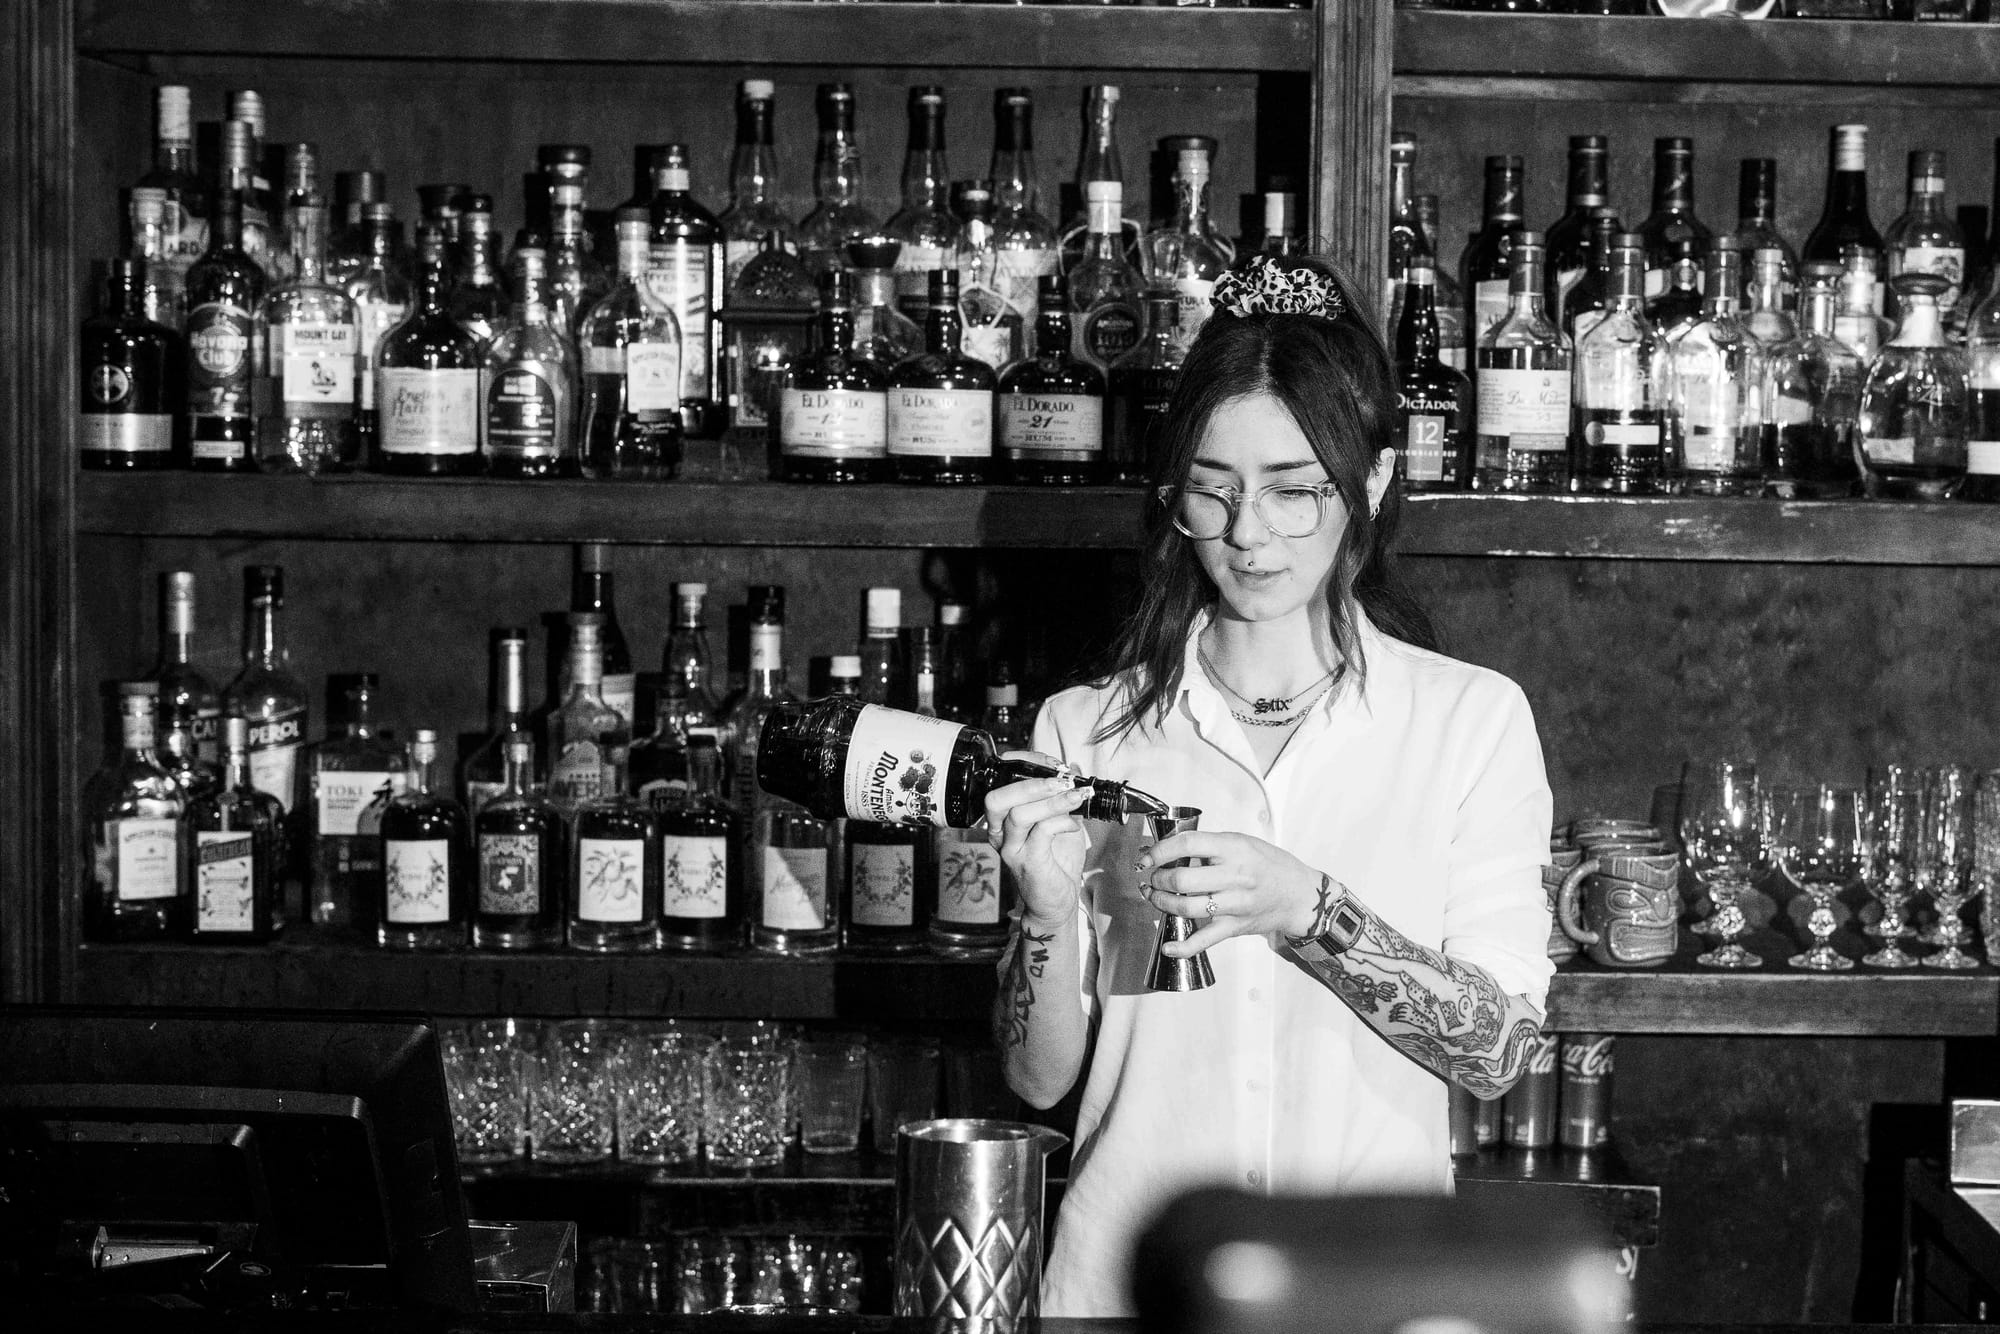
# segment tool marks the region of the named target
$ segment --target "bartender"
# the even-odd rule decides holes
[[[1442,656],[1431,621],[1399,581],[1390,554],[1402,504],[1396,478],[1394,378],[1382,344],[1339,274],[1319,260],[1261,257],[1214,285],[1214,312],[1191,347],[1158,439],[1157,503],[1149,509],[1143,592],[1101,678],[1050,698],[1036,725],[1036,751],[1201,810],[1199,827],[1151,845],[1136,823],[1085,826],[1075,813],[1089,794],[1060,779],[1021,781],[988,796],[987,825],[1021,893],[996,1005],[996,1034],[1011,1087],[1035,1107],[1049,1108],[1085,1078],[1072,1169],[1045,1274],[1044,1315],[1128,1316],[1133,1242],[1155,1212],[1183,1189],[1221,1182],[1258,1192],[1449,1192],[1448,1082],[1491,1100],[1513,1084],[1544,1019],[1549,921],[1541,877],[1552,805],[1534,720],[1521,690],[1503,675]],[[1145,980],[1162,912],[1192,919],[1200,928],[1171,954],[1210,953],[1217,985],[1190,993],[1150,993]]]

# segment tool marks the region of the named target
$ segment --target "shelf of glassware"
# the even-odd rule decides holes
[[[186,5],[162,5],[153,0],[77,0],[76,48],[88,54],[339,57],[490,61],[667,63],[955,68],[1180,69],[1307,72],[1314,66],[1314,18],[1308,10],[881,3],[813,3],[807,0],[403,0],[361,6],[350,0],[308,0],[276,7],[265,0],[192,0]]]

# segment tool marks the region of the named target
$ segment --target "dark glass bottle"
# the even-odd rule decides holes
[[[548,948],[561,944],[565,917],[565,887],[569,873],[568,827],[560,812],[541,794],[534,780],[535,746],[531,734],[516,731],[507,736],[502,747],[503,777],[499,791],[486,802],[473,820],[477,868],[477,895],[473,920],[474,947],[505,950]]]
[[[490,724],[487,732],[468,749],[460,768],[460,795],[470,817],[476,820],[486,804],[498,796],[505,786],[506,747],[514,737],[532,737],[528,719],[528,699],[526,687],[526,629],[506,628],[496,632],[493,644]],[[530,745],[531,761],[535,749]]]
[[[1665,292],[1646,301],[1645,316],[1663,338],[1671,342],[1700,318],[1702,306],[1700,283],[1701,268],[1696,241],[1684,237],[1671,246],[1668,286]],[[1652,275],[1649,268],[1646,282],[1651,283]]]
[[[705,628],[705,607],[708,590],[706,583],[685,581],[673,584],[670,590],[675,609],[673,625],[663,649],[662,673],[671,688],[677,685],[683,719],[687,727],[719,725],[720,712],[711,682],[709,652]]]
[[[184,385],[185,346],[178,332],[144,317],[143,306],[147,277],[145,260],[117,259],[110,261],[107,294],[102,311],[83,322],[80,338],[78,445],[81,467],[96,470],[137,470],[181,467],[187,459],[181,406],[187,401]]]
[[[1549,312],[1573,343],[1582,337],[1607,308],[1610,284],[1611,250],[1614,237],[1623,231],[1620,221],[1612,209],[1597,209],[1591,220],[1585,244],[1590,266],[1580,279],[1569,287],[1560,309],[1551,307]]]
[[[222,779],[216,790],[194,801],[189,815],[194,863],[192,929],[193,939],[218,943],[262,942],[272,939],[281,928],[279,901],[281,874],[283,809],[276,800],[252,786],[248,777],[248,728],[243,718],[232,716],[223,722],[224,762]]]
[[[656,811],[684,797],[688,784],[688,730],[683,681],[667,676],[655,696],[652,732],[635,738],[630,749],[627,770],[628,790],[641,802]]]
[[[136,182],[136,187],[162,190],[167,203],[164,259],[172,272],[172,287],[179,289],[184,273],[206,250],[210,207],[208,190],[196,171],[190,89],[183,85],[161,85],[156,91],[156,141],[152,168]]]
[[[1436,262],[1415,207],[1413,178],[1417,145],[1415,139],[1407,134],[1394,133],[1390,145],[1390,222],[1386,298],[1383,306],[1385,327],[1393,329],[1400,320],[1402,288],[1412,263],[1426,259]]]
[[[1713,234],[1694,213],[1694,153],[1692,139],[1675,136],[1656,138],[1652,211],[1635,231],[1646,238],[1647,273],[1645,294],[1650,301],[1663,295],[1668,288],[1678,243],[1691,241],[1697,268]],[[1655,318],[1654,323],[1663,329],[1664,325]]]
[[[1399,457],[1405,488],[1412,491],[1463,490],[1470,484],[1472,434],[1471,383],[1465,375],[1441,361],[1435,306],[1435,271],[1428,255],[1408,267],[1400,317],[1394,334],[1399,421]]]
[[[252,783],[284,804],[289,817],[298,821],[306,787],[300,759],[309,727],[310,695],[292,670],[283,640],[279,613],[283,605],[283,568],[263,564],[245,568],[243,666],[224,692],[223,711],[244,717],[249,722],[250,772]]]
[[[384,893],[377,920],[377,942],[387,949],[450,949],[464,946],[472,910],[473,884],[467,823],[462,807],[436,790],[437,732],[422,727],[414,732],[404,790],[390,800],[380,823],[384,852]]]
[[[509,300],[498,278],[497,243],[493,230],[491,197],[483,194],[465,194],[459,201],[464,210],[457,217],[456,238],[448,238],[452,261],[453,284],[448,307],[451,317],[479,341],[483,353],[508,325]]]
[[[1109,421],[1106,440],[1105,479],[1120,485],[1142,485],[1149,481],[1154,466],[1155,436],[1173,393],[1183,356],[1174,334],[1179,320],[1179,301],[1173,294],[1150,292],[1145,296],[1145,331],[1138,344],[1112,363],[1108,378]]]
[[[162,575],[161,652],[151,675],[159,683],[159,714],[163,725],[185,727],[192,735],[198,757],[211,764],[220,763],[220,697],[208,676],[192,664],[192,645],[195,622],[195,575],[189,571],[173,571]]]
[[[313,748],[311,758],[310,911],[314,924],[320,928],[366,930],[371,924],[368,915],[381,897],[381,880],[384,872],[380,822],[389,800],[404,787],[409,764],[402,746],[379,733],[371,714],[379,683],[374,673],[354,674],[343,693],[347,716],[339,729]]]
[[[106,942],[153,939],[185,935],[189,920],[186,795],[161,763],[155,749],[158,684],[150,680],[118,684],[120,747],[104,768],[91,778],[83,792],[84,862],[90,876],[84,889],[84,930],[87,940]]]
[[[1867,145],[1867,126],[1858,124],[1835,125],[1830,132],[1829,171],[1824,207],[1800,254],[1801,260],[1841,262],[1845,247],[1858,244],[1868,247],[1879,257],[1884,251],[1882,238],[1869,217],[1866,167]],[[1878,287],[1884,274],[1878,257],[1875,269]],[[1877,312],[1883,303],[1878,299]]]
[[[210,764],[198,757],[191,727],[183,720],[170,718],[162,712],[158,724],[156,752],[161,764],[180,786],[189,801],[208,795],[218,789],[221,779],[219,766]]]
[[[1092,365],[1075,357],[1066,281],[1060,275],[1046,275],[1039,279],[1036,354],[1004,370],[998,384],[998,442],[1004,476],[1012,482],[1070,485],[1090,484],[1099,480],[1104,452],[1105,377]]]
[[[993,452],[994,370],[963,352],[957,273],[937,271],[930,276],[930,305],[925,322],[925,351],[900,363],[890,375],[886,421],[887,453],[894,463],[899,481],[938,484],[967,484],[987,481]]]
[[[707,439],[720,435],[726,417],[715,391],[720,326],[713,318],[722,301],[721,232],[715,215],[696,200],[691,193],[691,156],[686,144],[669,143],[651,209],[651,258],[647,281],[655,300],[674,312],[681,334],[681,428],[684,436]]]
[[[571,948],[594,952],[625,952],[659,949],[662,887],[660,816],[622,791],[611,791],[578,805],[574,819],[575,838],[567,936]]]
[[[225,189],[218,193],[208,251],[187,273],[186,376],[191,468],[197,471],[239,472],[252,470],[255,428],[252,395],[255,323],[265,290],[264,273],[242,247],[242,201],[238,191]]]
[[[486,348],[485,396],[482,436],[488,471],[497,478],[528,479],[573,475],[580,467],[574,431],[578,370],[571,330],[552,319],[545,252],[530,246],[516,251],[512,261],[517,293],[506,325]]]
[[[1508,315],[1512,238],[1525,228],[1523,208],[1523,159],[1517,156],[1489,156],[1485,163],[1484,224],[1464,252],[1461,264],[1461,286],[1467,306],[1467,342],[1473,349]]]
[[[1555,316],[1564,309],[1566,295],[1592,267],[1589,246],[1594,211],[1607,206],[1608,144],[1605,135],[1573,135],[1569,141],[1568,180],[1565,212],[1546,230],[1545,298],[1547,310]]]
[[[599,688],[603,701],[621,715],[629,733],[636,710],[636,677],[632,657],[617,614],[610,544],[591,542],[577,545],[570,606],[571,613],[597,613],[603,617],[600,633],[602,675]]]
[[[721,757],[714,727],[691,728],[687,740],[688,784],[659,808],[663,892],[661,926],[663,942],[672,949],[727,950],[742,945],[744,925],[743,894],[735,853],[740,837],[735,812],[723,798]]]
[[[420,274],[415,305],[408,317],[382,337],[377,353],[375,402],[378,422],[374,468],[382,473],[433,476],[478,474],[485,464],[479,449],[482,361],[479,339],[452,317],[447,304],[449,275],[442,263],[428,263]]]
[[[1739,218],[1736,237],[1744,253],[1754,255],[1759,249],[1776,249],[1782,253],[1782,289],[1778,305],[1789,312],[1796,304],[1798,281],[1798,260],[1795,250],[1777,228],[1775,195],[1777,164],[1775,158],[1742,158],[1739,168]],[[1750,293],[1751,304],[1755,304],[1755,293]]]
[[[944,600],[937,605],[937,670],[936,701],[939,715],[969,724],[976,721],[980,712],[980,701],[975,698],[972,659],[976,649],[971,607],[963,602]]]
[[[846,483],[882,480],[889,472],[886,447],[888,373],[854,347],[853,275],[845,269],[821,274],[816,343],[810,355],[794,359],[786,371],[780,397],[780,421],[772,456],[772,477],[787,481]]]
[[[859,954],[899,954],[920,951],[927,945],[927,906],[917,891],[918,878],[926,867],[929,838],[926,828],[848,819],[846,823],[840,916],[842,949]]]
[[[940,717],[939,692],[942,664],[936,632],[929,626],[914,626],[902,630],[903,652],[907,670],[900,683],[900,691],[890,700],[894,707],[925,717]]]

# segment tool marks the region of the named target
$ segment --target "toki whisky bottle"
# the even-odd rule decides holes
[[[467,822],[462,807],[436,789],[438,733],[421,727],[413,732],[404,790],[389,801],[381,821],[384,863],[383,894],[377,914],[376,941],[384,948],[411,950],[455,949],[465,946],[473,905],[473,879]]]
[[[142,260],[111,260],[103,312],[83,321],[80,338],[78,437],[80,465],[88,470],[150,470],[181,466],[184,455],[181,410],[187,399],[182,377],[186,353],[179,333],[144,316],[142,304],[146,267]]]
[[[195,574],[184,570],[162,574],[161,648],[151,676],[159,685],[158,712],[163,727],[183,727],[192,735],[198,757],[211,765],[221,761],[220,733],[221,699],[208,675],[193,664],[193,640],[196,622]]]
[[[1570,342],[1550,321],[1543,310],[1542,235],[1523,230],[1512,237],[1509,280],[1510,305],[1506,317],[1482,338],[1477,349],[1475,378],[1477,430],[1475,485],[1482,489],[1532,492],[1567,491],[1571,475],[1568,456],[1572,355]]]
[[[89,781],[83,792],[84,863],[90,870],[83,892],[83,927],[87,940],[106,942],[168,938],[186,934],[190,909],[187,879],[187,796],[159,761],[155,748],[158,683],[147,679],[117,684],[120,748]]]
[[[662,940],[668,948],[719,951],[741,946],[744,935],[743,893],[736,854],[742,840],[735,810],[723,798],[721,757],[714,727],[694,727],[687,735],[688,785],[658,807],[663,889],[661,925]]]
[[[678,389],[681,433],[688,438],[718,437],[725,424],[717,390],[717,357],[720,346],[720,326],[715,317],[724,293],[720,228],[716,216],[696,200],[692,192],[691,154],[685,143],[667,143],[660,184],[650,208],[650,244],[646,286],[655,303],[672,312],[680,338]]]
[[[596,477],[667,479],[677,474],[682,456],[683,380],[681,365],[687,349],[674,311],[655,297],[647,285],[652,252],[650,214],[640,210],[620,210],[616,223],[617,259],[611,290],[583,315],[577,341],[583,362],[582,447],[584,473]]]
[[[1108,416],[1104,480],[1123,485],[1143,485],[1150,480],[1156,460],[1157,432],[1166,414],[1185,354],[1176,333],[1180,312],[1179,298],[1149,290],[1144,299],[1144,325],[1140,341],[1111,365],[1107,386]]]
[[[379,341],[375,369],[377,425],[373,467],[383,473],[425,476],[472,475],[484,470],[485,460],[479,449],[482,412],[483,349],[477,336],[451,316],[447,300],[448,272],[440,259],[426,262],[419,277],[415,309]]]
[[[264,273],[243,248],[242,204],[240,191],[225,189],[218,193],[208,251],[187,271],[186,382],[190,467],[196,471],[241,472],[252,468],[256,418],[253,403],[254,357],[261,334],[257,324],[265,288]]]
[[[1465,489],[1470,483],[1472,406],[1471,385],[1465,375],[1442,362],[1439,352],[1435,299],[1436,261],[1427,251],[1412,259],[1405,271],[1404,293],[1394,339],[1400,465],[1405,488],[1414,492]]]
[[[1605,311],[1580,335],[1575,348],[1575,477],[1578,490],[1641,494],[1661,491],[1664,477],[1663,423],[1668,392],[1668,347],[1643,312],[1644,238],[1635,232],[1615,236],[1610,247],[1611,270]]]
[[[503,776],[498,788],[472,818],[477,881],[472,936],[476,948],[507,950],[552,948],[562,943],[566,914],[564,889],[570,872],[568,824],[535,783],[535,745],[530,733],[508,733],[502,745]]]
[[[1093,364],[1075,358],[1067,286],[1062,276],[1048,275],[1039,280],[1037,352],[1003,371],[996,392],[998,413],[998,450],[1003,476],[1013,482],[1058,485],[1084,485],[1098,481],[1104,455],[1105,378]]]
[[[517,251],[513,260],[518,296],[507,326],[486,349],[483,443],[488,474],[505,478],[544,478],[571,474],[578,468],[574,437],[577,369],[567,329],[553,322],[549,296],[546,253],[533,247]]]
[[[192,802],[188,820],[193,860],[191,934],[196,941],[228,944],[272,940],[282,928],[280,897],[282,883],[283,809],[276,800],[252,786],[248,776],[248,728],[242,717],[230,716],[223,722],[224,764],[218,789]]]
[[[956,273],[940,271],[931,275],[925,351],[898,364],[889,378],[885,444],[900,481],[939,484],[979,483],[987,480],[993,454],[994,370],[963,353]]]
[[[345,692],[347,716],[341,732],[322,741],[311,750],[310,913],[314,926],[334,930],[366,930],[371,924],[367,915],[380,898],[384,866],[380,822],[389,801],[405,788],[408,760],[402,746],[380,734],[372,717],[379,681],[373,672],[356,674]]]
[[[887,372],[855,347],[852,304],[853,275],[844,269],[821,274],[815,345],[809,354],[794,359],[785,372],[779,403],[779,426],[772,458],[772,475],[776,480],[831,483],[852,483],[882,480],[887,474]]]

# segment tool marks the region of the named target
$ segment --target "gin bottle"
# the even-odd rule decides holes
[[[477,891],[472,932],[474,947],[504,950],[549,948],[561,943],[565,918],[565,887],[570,870],[568,826],[560,812],[541,793],[535,781],[535,748],[532,736],[522,731],[508,734],[502,746],[503,776],[499,788],[472,818],[477,866]]]
[[[785,372],[779,403],[779,426],[772,458],[772,475],[776,480],[833,483],[880,481],[887,473],[887,373],[854,345],[851,274],[844,270],[822,274],[815,346],[808,355],[794,359]]]
[[[1667,395],[1667,346],[1643,313],[1644,237],[1632,232],[1616,236],[1610,248],[1611,267],[1606,309],[1578,340],[1576,348],[1577,481],[1581,490],[1647,494],[1661,489],[1663,476],[1662,437],[1663,404]]]
[[[888,219],[884,231],[899,243],[894,274],[896,303],[908,315],[919,315],[928,301],[928,273],[947,267],[957,251],[959,224],[948,208],[949,178],[945,157],[945,93],[937,84],[910,87],[908,98],[908,142],[901,181],[902,207]]]
[[[310,474],[347,470],[360,460],[356,416],[358,332],[353,300],[324,281],[325,207],[314,201],[292,206],[286,222],[293,277],[272,290],[264,301],[262,322],[266,337],[261,398],[266,405],[257,433],[259,470]]]
[[[1510,260],[1508,313],[1478,344],[1475,379],[1477,431],[1475,484],[1483,489],[1518,491],[1560,491],[1569,488],[1568,440],[1572,349],[1568,339],[1550,322],[1543,309],[1541,234],[1524,231],[1514,234]]]
[[[375,379],[378,424],[374,463],[377,472],[407,475],[469,475],[482,471],[485,463],[479,449],[482,408],[482,347],[477,336],[451,316],[447,304],[448,273],[440,260],[432,259],[422,267],[415,310],[383,337],[377,349]]]
[[[90,876],[83,890],[85,938],[105,942],[164,938],[185,933],[188,928],[186,793],[161,764],[155,750],[158,683],[150,680],[121,682],[118,686],[120,749],[88,783],[83,792],[84,861]]]
[[[1676,455],[1689,494],[1748,495],[1758,490],[1761,466],[1761,354],[1755,339],[1745,330],[1737,314],[1742,257],[1732,237],[1718,238],[1709,254],[1705,273],[1703,316],[1671,346],[1669,420]]]
[[[192,663],[193,641],[196,620],[195,577],[192,572],[174,571],[161,576],[162,598],[160,653],[151,676],[159,684],[158,711],[163,726],[185,728],[192,737],[198,757],[212,765],[220,762],[220,698],[208,676]]]
[[[1864,484],[1868,495],[1917,500],[1945,500],[1956,494],[1966,474],[1970,400],[1967,354],[1946,342],[1938,300],[1947,292],[1947,280],[1931,274],[1904,274],[1892,283],[1903,316],[1894,336],[1869,367],[1861,395],[1858,427]]]
[[[721,759],[714,727],[695,727],[688,733],[688,785],[659,808],[663,892],[661,925],[664,944],[677,949],[722,950],[741,945],[744,932],[743,894],[734,853],[741,842],[735,812],[722,797]]]
[[[567,332],[551,321],[545,253],[532,247],[516,252],[514,273],[519,295],[506,327],[487,348],[483,440],[489,474],[507,478],[544,478],[572,473],[578,468],[574,438],[577,367]]]
[[[1763,390],[1765,487],[1768,492],[1784,498],[1826,498],[1853,495],[1858,479],[1854,436],[1866,366],[1858,356],[1833,336],[1834,309],[1840,272],[1837,265],[1815,261],[1804,265],[1801,309],[1802,329],[1793,339],[1765,350]]]
[[[1966,238],[1945,207],[1945,153],[1933,150],[1921,150],[1910,153],[1907,210],[1891,223],[1883,239],[1887,269],[1893,291],[1893,278],[1908,273],[1931,274],[1945,279],[1948,285],[1936,300],[1948,323],[1962,322],[1965,313],[1960,309],[1966,266]]]
[[[1229,266],[1224,254],[1211,242],[1208,216],[1209,158],[1201,150],[1182,150],[1176,180],[1176,214],[1171,226],[1148,237],[1147,252],[1150,281],[1155,289],[1170,289],[1176,294],[1179,314],[1173,337],[1184,357],[1212,310],[1210,295],[1214,282]]]
[[[473,883],[467,822],[462,807],[435,789],[438,742],[436,731],[419,727],[412,736],[404,790],[389,801],[381,819],[384,864],[383,893],[377,918],[377,943],[383,947],[409,950],[450,949],[465,946],[473,903]]]
[[[383,866],[380,820],[389,800],[404,789],[409,764],[402,746],[378,734],[371,714],[379,680],[373,672],[356,675],[346,692],[348,715],[343,731],[322,741],[311,754],[310,913],[315,926],[335,930],[364,929],[369,925],[366,914],[380,898]]]
[[[724,257],[725,291],[733,289],[744,267],[764,248],[766,237],[775,237],[781,250],[793,250],[793,227],[774,202],[779,191],[772,128],[776,84],[768,80],[752,79],[741,82],[736,103],[736,132],[730,170],[730,202],[718,218]]]
[[[601,953],[658,949],[660,942],[662,875],[659,815],[619,789],[613,789],[579,803],[573,815],[574,839],[567,938],[570,948]]]
[[[248,728],[243,719],[231,715],[223,724],[225,763],[218,789],[194,801],[189,814],[193,861],[192,935],[195,940],[222,943],[270,941],[282,927],[280,903],[283,809],[273,798],[251,786],[248,776]]]
[[[582,803],[609,792],[622,792],[630,739],[629,725],[624,716],[606,702],[600,690],[604,671],[604,616],[596,612],[573,612],[569,614],[568,685],[563,703],[548,717],[549,797],[564,814],[572,816]]]
[[[861,155],[855,128],[855,94],[847,83],[822,83],[817,92],[819,135],[814,171],[815,208],[799,223],[801,257],[814,276],[844,266],[843,248],[847,242],[878,230],[874,214],[861,202]]]
[[[617,267],[611,290],[584,314],[577,339],[583,362],[582,448],[584,472],[590,476],[668,479],[677,474],[682,454],[683,359],[686,348],[676,314],[645,286],[652,254],[650,215],[640,210],[620,210],[616,223]]]

